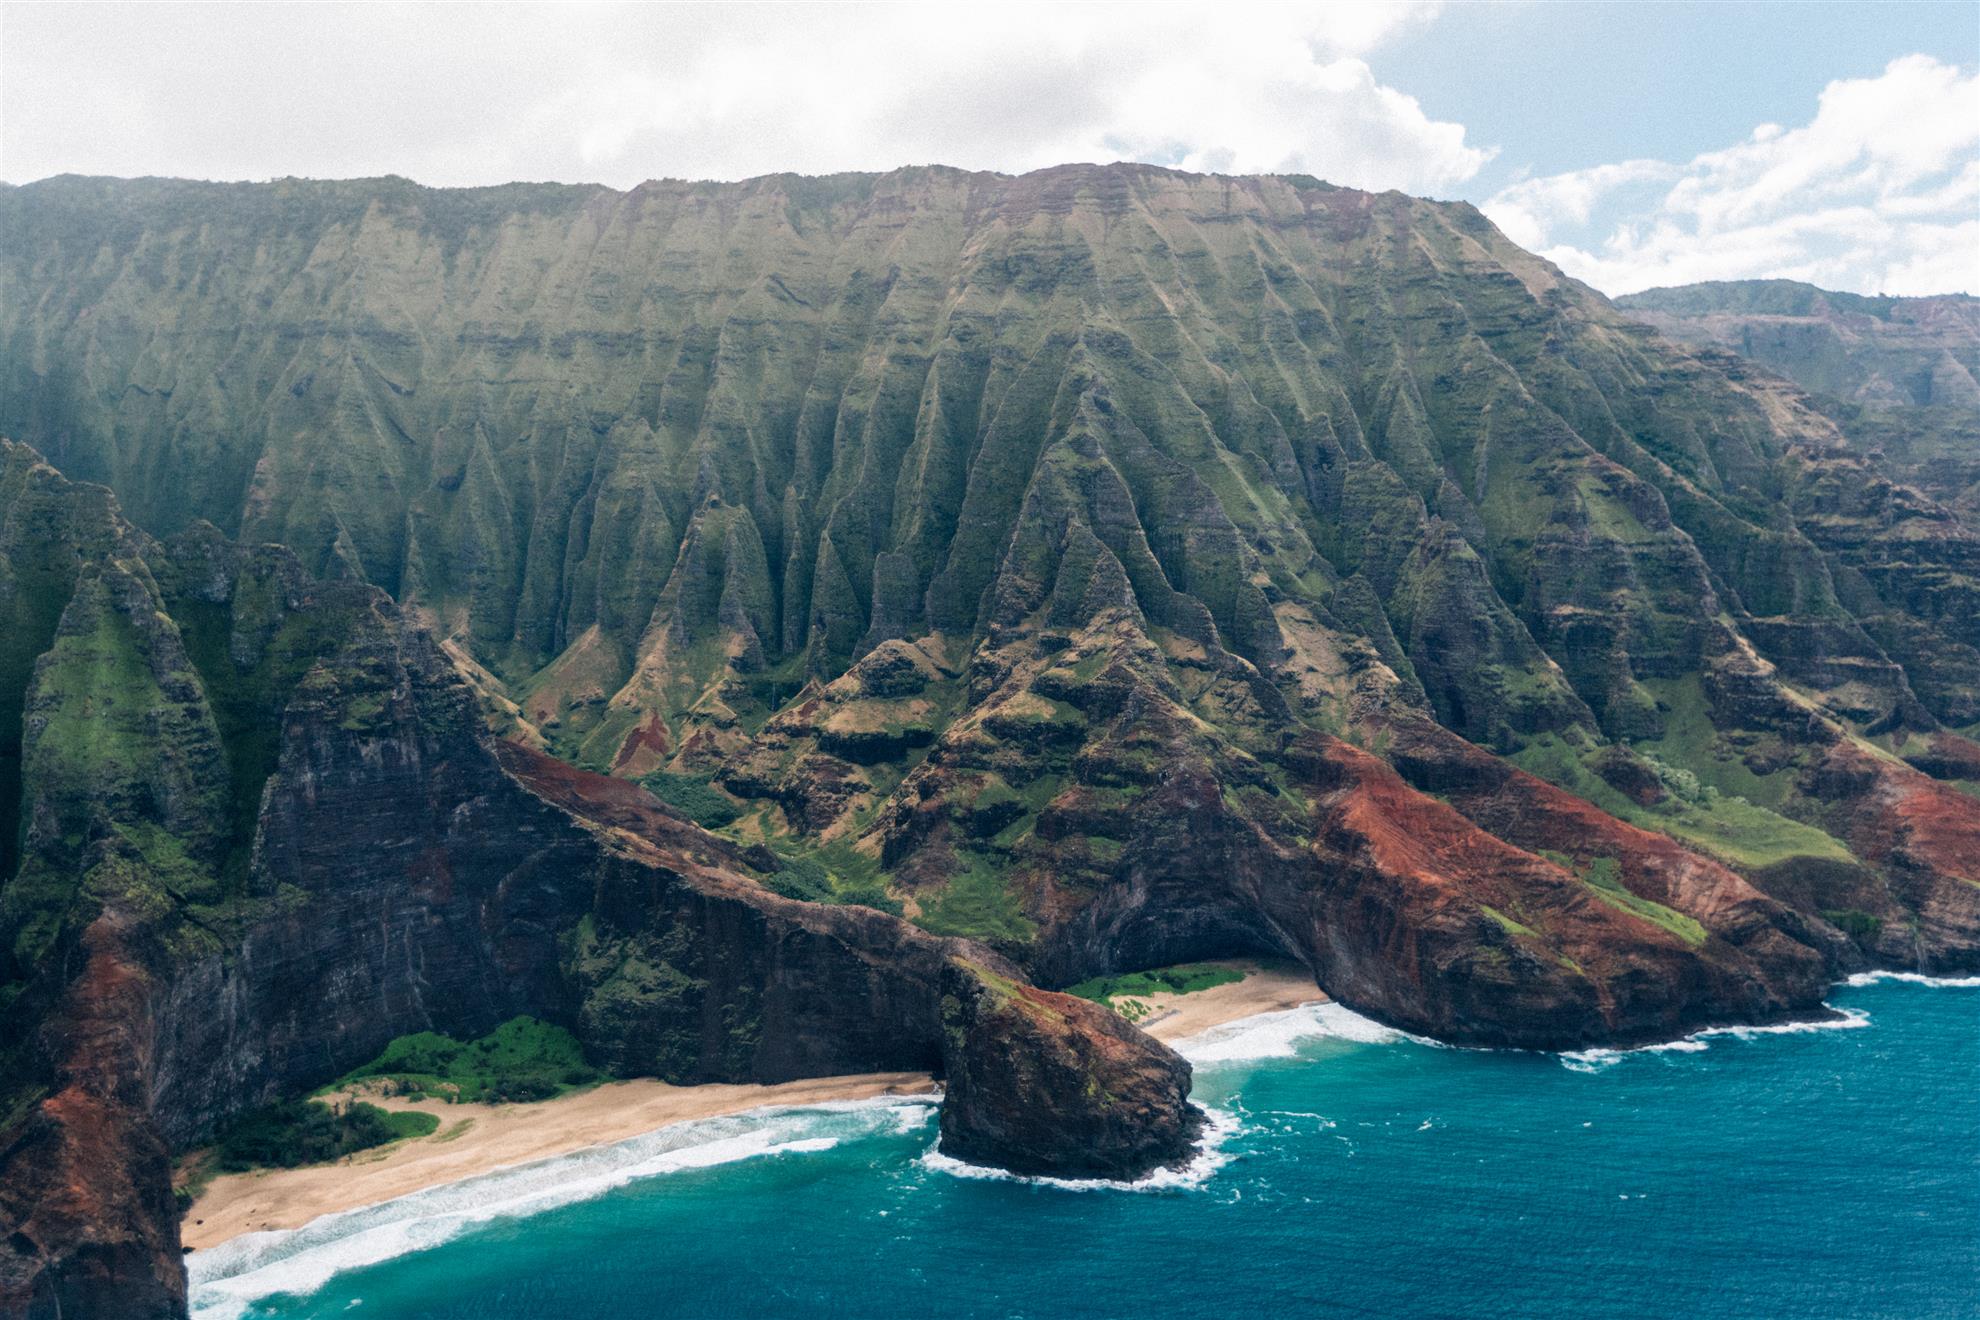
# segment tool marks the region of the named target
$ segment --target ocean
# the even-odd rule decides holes
[[[1836,987],[1837,1023],[1715,1032],[1651,1050],[1554,1055],[1445,1048],[1401,1035],[1331,1004],[1248,1020],[1190,1042],[1199,1098],[1216,1116],[1217,1134],[1194,1167],[1141,1188],[1085,1187],[986,1175],[935,1155],[935,1109],[925,1101],[873,1101],[751,1114],[693,1124],[325,1220],[295,1233],[254,1235],[190,1257],[195,1316],[425,1320],[670,1317],[1348,1317],[1980,1317],[1980,983],[1879,975]]]

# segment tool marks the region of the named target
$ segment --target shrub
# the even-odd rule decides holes
[[[424,1094],[464,1101],[515,1102],[545,1099],[600,1080],[601,1075],[585,1062],[581,1046],[569,1031],[525,1016],[513,1019],[476,1041],[464,1042],[437,1033],[423,1032],[395,1038],[377,1058],[353,1071],[333,1086],[376,1079],[398,1094]]]
[[[639,783],[659,800],[676,809],[704,828],[718,829],[733,823],[743,812],[737,804],[713,785],[710,776],[676,774],[660,771],[645,776]]]
[[[222,1171],[235,1172],[264,1167],[287,1168],[336,1160],[354,1152],[387,1144],[400,1138],[427,1134],[438,1128],[437,1117],[415,1112],[392,1113],[360,1101],[336,1109],[320,1101],[287,1101],[263,1107],[237,1119],[219,1138],[217,1164]]]
[[[1244,974],[1236,969],[1214,964],[1198,963],[1090,979],[1069,987],[1066,992],[1082,998],[1104,1003],[1117,996],[1144,996],[1156,994],[1186,994],[1242,980]]]
[[[816,902],[833,902],[835,895],[831,873],[813,858],[781,858],[779,869],[765,880],[765,886],[783,897]]]
[[[784,897],[819,903],[860,904],[898,915],[903,911],[902,904],[887,893],[884,883],[876,879],[849,879],[836,875],[812,857],[780,858],[779,869],[763,881],[765,887]]]

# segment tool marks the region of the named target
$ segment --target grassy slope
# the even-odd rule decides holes
[[[465,1042],[429,1031],[395,1038],[378,1057],[323,1089],[330,1092],[371,1080],[386,1080],[404,1094],[428,1094],[465,1102],[527,1101],[545,1099],[598,1082],[602,1075],[586,1064],[577,1039],[564,1029],[525,1016],[515,1018],[478,1040]]]

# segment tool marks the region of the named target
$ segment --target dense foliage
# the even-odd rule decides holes
[[[1235,968],[1220,964],[1198,963],[1088,979],[1067,988],[1067,993],[1098,1002],[1106,1002],[1117,996],[1143,996],[1155,994],[1187,994],[1242,980],[1244,974]]]
[[[513,1019],[477,1041],[463,1042],[439,1033],[425,1032],[396,1037],[379,1056],[335,1083],[339,1087],[371,1079],[389,1080],[401,1093],[435,1095],[458,1101],[513,1102],[543,1100],[598,1081],[602,1075],[585,1062],[581,1045],[567,1030],[524,1016]]]
[[[288,1168],[331,1161],[403,1138],[428,1135],[439,1126],[436,1116],[414,1111],[389,1111],[364,1102],[333,1104],[312,1100],[277,1103],[252,1111],[237,1120],[223,1132],[217,1144],[216,1163],[221,1172],[237,1172],[266,1167]]]
[[[712,776],[679,774],[660,771],[645,776],[640,782],[654,796],[706,828],[715,829],[732,824],[741,814],[741,810],[733,800],[712,785]]]

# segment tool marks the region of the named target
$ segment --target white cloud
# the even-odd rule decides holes
[[[60,171],[229,178],[400,173],[437,185],[548,178],[630,185],[650,177],[734,178],[782,170],[813,173],[933,162],[1014,171],[1069,161],[1135,159],[1230,172],[1306,171],[1352,186],[1448,193],[1476,174],[1492,153],[1467,143],[1463,125],[1432,120],[1415,99],[1378,82],[1362,56],[1435,12],[1432,3],[1336,4],[742,6],[715,8],[625,4],[490,6],[18,6],[7,9],[0,51],[0,175],[18,182]]]
[[[1585,225],[1596,202],[1628,184],[1664,182],[1677,178],[1679,169],[1660,161],[1644,159],[1623,162],[1521,181],[1500,191],[1486,205],[1491,217],[1513,241],[1530,248],[1545,246],[1553,229],[1564,224]]]
[[[1786,277],[1846,290],[1908,294],[1980,290],[1980,77],[1921,54],[1892,61],[1878,77],[1830,82],[1810,123],[1793,129],[1763,123],[1743,142],[1680,164],[1633,161],[1522,181],[1500,191],[1482,207],[1510,236],[1610,294],[1708,279]]]

